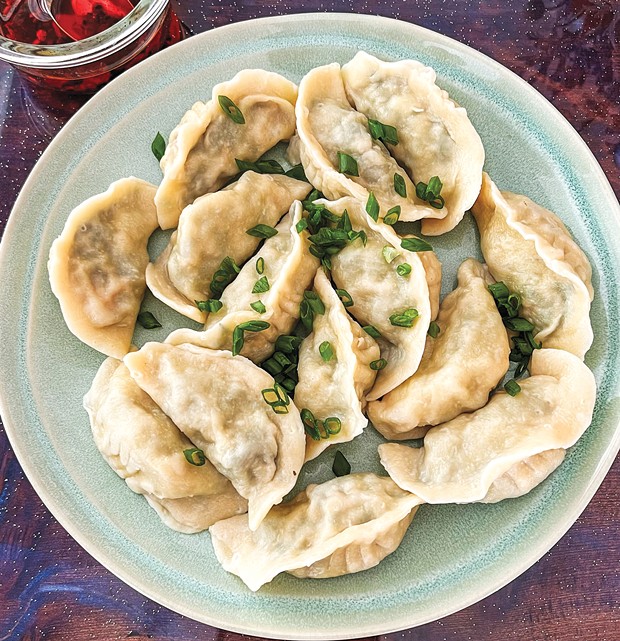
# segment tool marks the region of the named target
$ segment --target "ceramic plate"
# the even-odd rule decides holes
[[[327,14],[290,16],[243,22],[197,36],[161,53],[120,77],[82,108],[49,147],[30,176],[16,204],[3,239],[0,266],[3,289],[0,305],[3,363],[1,383],[2,415],[12,444],[32,484],[57,519],[92,555],[134,588],[171,609],[217,627],[268,637],[311,639],[348,638],[379,634],[415,626],[444,616],[487,596],[528,568],[565,533],[592,497],[619,448],[618,415],[618,284],[620,280],[619,207],[600,168],[578,135],[550,104],[524,82],[492,60],[445,37],[400,21],[366,16]],[[248,67],[278,71],[296,82],[311,68],[328,62],[346,63],[360,48],[385,59],[414,58],[437,69],[439,84],[464,106],[486,145],[486,169],[501,188],[523,193],[559,213],[593,263],[596,297],[592,311],[596,339],[586,361],[596,374],[599,390],[593,424],[556,473],[527,496],[493,505],[422,506],[399,549],[373,570],[337,579],[301,581],[284,574],[257,593],[251,593],[237,578],[224,572],[215,561],[208,533],[188,536],[168,530],[149,507],[110,470],[95,449],[81,401],[103,357],[80,343],[67,330],[48,284],[46,264],[51,241],[60,233],[70,210],[86,197],[104,191],[112,181],[131,174],[158,183],[161,174],[149,146],[157,130],[167,135],[195,100],[208,98],[213,85]],[[469,255],[479,256],[477,234],[469,215],[455,231],[433,241],[444,266],[444,293],[454,287],[456,266]],[[380,439],[370,428],[363,437],[341,448],[356,470],[381,471],[375,450]],[[149,299],[148,303],[165,326],[148,337],[159,341],[183,319]],[[332,453],[327,452],[306,472],[303,481],[328,479]],[[140,344],[148,339],[144,329],[135,339]]]

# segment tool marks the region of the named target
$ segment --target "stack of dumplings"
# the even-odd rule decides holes
[[[96,446],[112,470],[152,506],[166,526],[188,535],[209,529],[216,559],[254,591],[284,572],[299,578],[327,578],[367,570],[397,549],[421,504],[495,502],[524,495],[550,475],[591,423],[596,394],[595,378],[583,361],[593,339],[589,313],[593,295],[590,263],[559,218],[525,196],[501,191],[484,171],[484,148],[465,110],[437,85],[435,71],[414,60],[386,62],[361,51],[343,67],[335,63],[310,70],[298,86],[272,71],[246,70],[214,87],[210,101],[195,103],[170,134],[160,165],[163,175],[158,187],[135,177],[122,178],[75,208],[49,251],[50,284],[69,329],[82,342],[106,356],[84,400]],[[455,289],[440,300],[442,266],[430,243],[399,224],[418,221],[427,237],[449,233],[470,210],[477,224],[484,263],[462,255]],[[146,287],[160,302],[201,326],[170,326],[165,341],[132,345]],[[380,459],[386,473],[377,475],[357,463],[354,472],[337,445],[354,441]],[[318,459],[333,465],[334,479],[304,487],[299,477]],[[166,248],[157,256],[148,256],[149,238],[168,229]],[[372,429],[382,435],[378,451],[365,444]]]

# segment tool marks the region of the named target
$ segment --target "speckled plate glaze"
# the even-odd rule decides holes
[[[404,629],[442,617],[487,596],[528,568],[562,536],[580,514],[600,484],[620,446],[618,386],[619,363],[617,284],[620,280],[620,220],[618,204],[603,173],[582,140],[552,106],[524,82],[492,60],[457,42],[407,23],[369,16],[322,14],[270,18],[231,25],[189,39],[127,72],[96,96],[64,128],[37,164],[16,204],[1,246],[0,270],[3,286],[0,317],[2,341],[1,408],[9,438],[31,482],[57,519],[98,560],[133,587],[171,609],[217,627],[276,638],[315,639],[351,638]],[[166,529],[152,510],[107,467],[93,444],[82,400],[103,357],[76,340],[67,330],[48,284],[46,265],[50,245],[61,230],[70,210],[87,196],[104,191],[111,181],[130,174],[158,183],[161,174],[149,146],[157,130],[168,133],[195,100],[208,98],[212,86],[246,67],[275,70],[297,81],[312,67],[334,61],[345,63],[361,48],[386,59],[415,58],[436,68],[440,85],[465,106],[487,149],[486,169],[501,188],[524,193],[560,214],[593,263],[596,297],[592,311],[596,339],[586,361],[596,374],[599,390],[593,424],[557,472],[528,496],[494,505],[422,506],[399,549],[375,569],[338,579],[301,581],[283,574],[255,595],[217,565],[207,533],[185,536]],[[456,266],[467,256],[479,256],[478,240],[473,221],[468,216],[454,232],[433,241],[444,266],[444,293],[454,287]],[[362,437],[342,448],[355,470],[381,470],[375,450],[381,438],[370,428]],[[183,319],[150,300],[149,305],[163,321],[164,329],[147,336],[159,341]],[[301,481],[328,479],[332,457],[328,450],[305,473]],[[135,337],[138,344],[148,340],[144,330]]]

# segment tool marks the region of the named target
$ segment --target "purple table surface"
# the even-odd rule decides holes
[[[620,7],[618,0],[361,0],[319,0],[268,2],[257,0],[188,0],[173,4],[178,15],[189,29],[199,32],[233,22],[271,15],[316,11],[364,12],[407,20],[446,35],[483,52],[517,73],[550,100],[579,132],[597,158],[618,196],[620,189]],[[0,641],[37,640],[105,640],[133,638],[192,640],[251,638],[205,626],[165,609],[126,586],[76,544],[44,507],[21,470],[0,423]],[[382,636],[386,641],[495,640],[620,641],[620,464],[617,460],[594,498],[573,527],[551,551],[519,578],[479,603],[443,619],[412,630]],[[36,99],[22,79],[9,67],[0,62],[0,231],[4,230],[11,207],[33,165],[65,121],[79,106],[79,101],[68,100],[62,112],[50,109],[45,97]]]

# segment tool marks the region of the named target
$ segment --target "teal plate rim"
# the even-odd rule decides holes
[[[620,362],[618,339],[613,330],[619,319],[616,276],[620,267],[620,249],[609,230],[620,231],[620,207],[604,174],[589,149],[562,115],[527,83],[495,61],[465,45],[421,27],[393,19],[366,15],[330,13],[288,15],[237,23],[203,33],[162,52],[120,76],[92,99],[70,120],[38,161],[16,202],[0,246],[0,273],[5,291],[0,304],[3,372],[0,378],[0,409],[11,445],[34,488],[55,517],[83,547],[114,574],[146,596],[175,611],[207,624],[242,633],[278,638],[315,639],[352,638],[382,634],[417,626],[458,611],[494,592],[528,569],[564,535],[591,499],[620,449],[618,376]],[[479,91],[511,114],[555,158],[566,189],[580,210],[588,212],[581,231],[592,241],[588,251],[601,263],[598,292],[605,308],[598,313],[608,325],[596,357],[589,357],[597,374],[599,393],[593,426],[583,444],[575,448],[584,470],[568,490],[561,487],[563,502],[547,505],[544,514],[536,513],[521,522],[492,555],[480,558],[475,575],[463,576],[457,566],[436,582],[438,599],[421,607],[413,599],[414,586],[397,594],[381,586],[382,575],[378,568],[368,571],[369,591],[359,591],[359,579],[303,582],[311,587],[302,595],[288,594],[286,581],[267,594],[234,593],[228,580],[206,586],[197,576],[170,567],[143,541],[130,540],[115,524],[113,514],[100,514],[93,499],[66,468],[67,453],[58,447],[63,438],[54,432],[45,416],[45,398],[39,378],[46,365],[35,342],[40,337],[38,292],[44,287],[41,272],[53,233],[46,219],[66,179],[108,129],[175,81],[177,73],[195,74],[203,57],[219,65],[253,45],[267,55],[271,48],[302,47],[308,32],[315,36],[314,44],[333,46],[336,34],[349,46],[383,51],[389,56],[414,47],[423,63],[440,56],[474,65],[475,71],[441,65],[441,78],[458,84],[459,75],[487,73]],[[348,598],[335,598],[334,585],[358,587]],[[78,142],[82,145],[78,159],[62,154]],[[63,343],[50,331],[50,350]],[[68,366],[85,373],[79,361]],[[390,572],[398,572],[397,563],[389,561]],[[428,518],[423,507],[416,519]],[[577,179],[587,172],[587,184]]]

